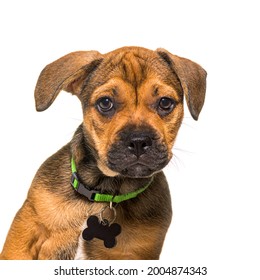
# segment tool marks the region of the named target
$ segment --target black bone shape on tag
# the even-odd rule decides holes
[[[115,237],[121,233],[121,227],[118,223],[114,223],[110,225],[109,224],[107,220],[104,220],[100,222],[97,216],[90,216],[87,221],[87,228],[83,230],[82,235],[83,239],[87,241],[89,241],[93,239],[93,238],[97,238],[103,240],[104,242],[104,246],[107,248],[113,248],[116,244],[116,239]]]

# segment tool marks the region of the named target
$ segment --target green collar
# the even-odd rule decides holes
[[[79,182],[78,176],[75,162],[73,158],[71,160],[71,168],[72,172],[71,183],[72,187],[79,193],[83,195],[88,198],[89,201],[96,202],[110,202],[119,203],[136,197],[141,193],[143,192],[149,187],[153,180],[153,176],[152,178],[145,186],[141,188],[136,191],[125,194],[113,196],[113,195],[106,194],[102,194],[95,190],[91,190],[86,186]]]

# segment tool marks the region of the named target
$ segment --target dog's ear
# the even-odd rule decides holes
[[[77,51],[64,56],[48,65],[43,69],[38,79],[35,90],[36,111],[43,111],[47,109],[53,102],[61,90],[67,91],[78,96],[80,94],[83,82],[90,73],[95,70],[102,60],[102,56],[99,52],[95,51]]]
[[[166,50],[161,48],[156,50],[159,55],[161,56],[171,69],[173,71],[176,73],[180,81],[186,100],[188,107],[193,119],[198,120],[199,115],[204,103],[206,88],[206,78],[207,74],[205,70],[201,66],[194,62],[190,60],[174,55],[170,53]]]

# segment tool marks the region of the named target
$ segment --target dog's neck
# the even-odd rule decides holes
[[[81,124],[76,131],[73,138],[71,142],[71,156],[75,161],[80,182],[85,185],[91,190],[95,190],[103,193],[107,193],[113,195],[124,194],[135,191],[139,189],[150,182],[152,178],[128,178],[121,176],[110,177],[103,174],[97,165],[97,162],[95,158],[96,152],[93,148],[91,144],[86,131],[84,131],[83,124]]]

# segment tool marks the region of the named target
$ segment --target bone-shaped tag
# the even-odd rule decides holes
[[[93,238],[97,238],[104,241],[104,246],[107,248],[113,248],[116,244],[116,236],[120,234],[121,232],[121,227],[118,223],[113,223],[110,225],[108,221],[105,219],[100,222],[97,216],[90,216],[87,221],[87,228],[83,230],[82,235],[82,236],[84,240],[89,241],[93,239]]]

